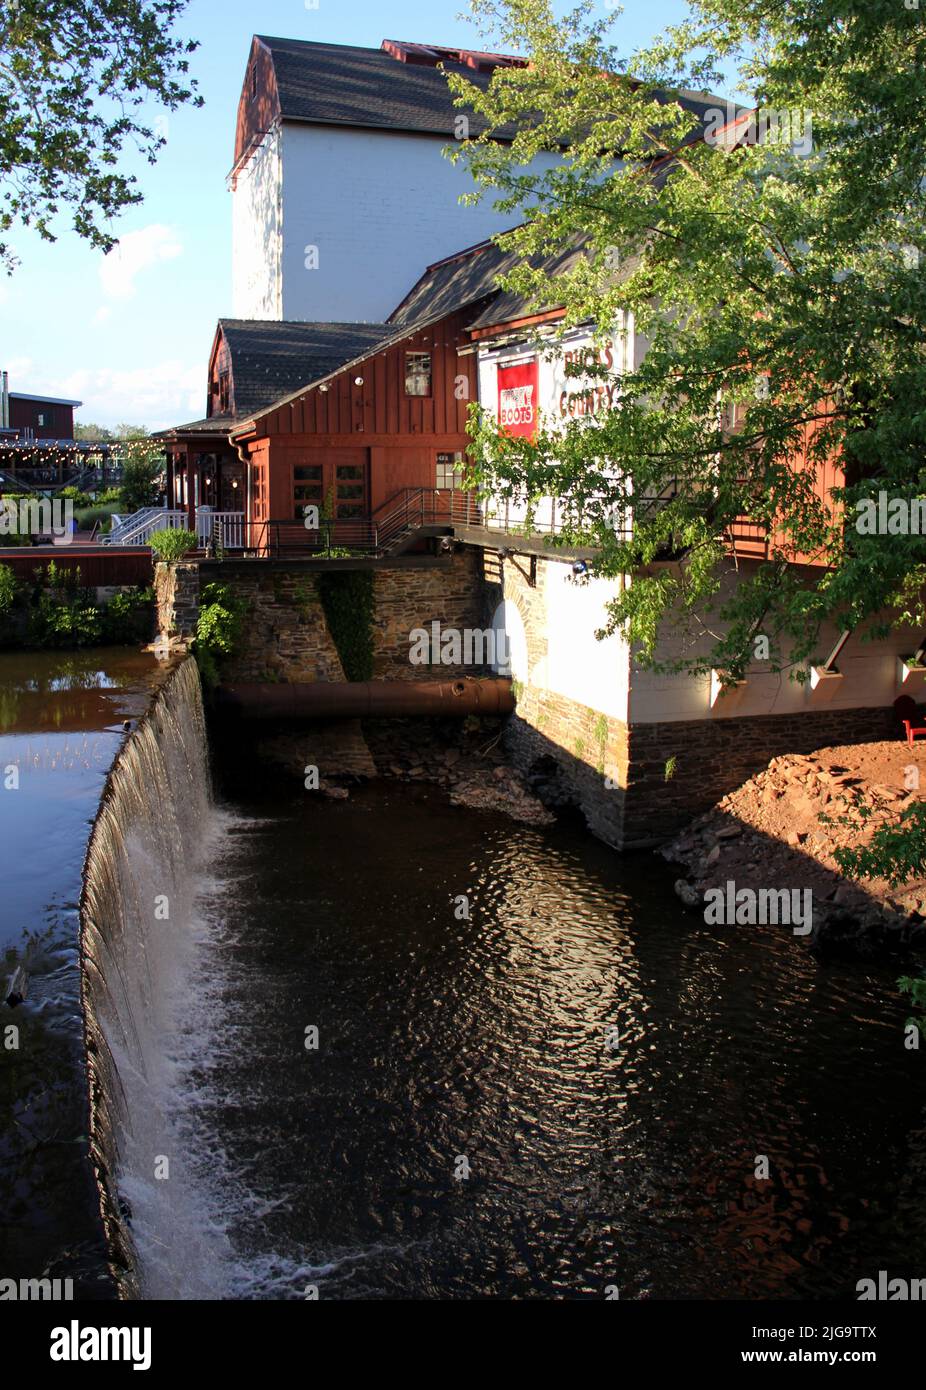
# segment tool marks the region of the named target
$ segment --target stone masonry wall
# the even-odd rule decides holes
[[[314,581],[319,570],[274,568],[272,563],[248,566],[225,563],[216,576],[249,606],[238,651],[223,669],[223,679],[229,683],[273,681],[286,682],[343,681],[345,677]],[[481,675],[484,669],[476,666],[413,665],[409,660],[411,631],[418,626],[430,632],[431,621],[438,620],[442,628],[473,629],[482,624],[482,595],[479,551],[461,550],[440,565],[379,567],[374,570],[373,678],[379,680],[449,679],[462,674]]]
[[[275,571],[263,564],[245,572],[229,570],[221,579],[247,607],[237,651],[229,661],[223,664],[222,679],[228,683],[344,681],[345,677],[339,656],[327,625],[312,572]]]
[[[631,724],[629,731],[629,762],[625,809],[625,847],[662,843],[690,820],[767,766],[772,758],[785,753],[806,753],[831,745],[872,742],[897,736],[893,709],[876,707],[851,710],[818,710],[799,715],[755,716],[733,719],[667,722],[658,724]],[[667,779],[667,763],[675,759]]]
[[[159,562],[155,568],[154,586],[157,617],[157,631],[162,637],[183,640],[191,639],[195,634],[199,610],[200,581],[199,566],[196,562],[181,562],[172,567]]]

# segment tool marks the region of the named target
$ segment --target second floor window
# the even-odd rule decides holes
[[[225,412],[229,411],[230,401],[229,371],[222,371],[219,375],[219,388],[218,390],[220,411]]]
[[[405,392],[407,396],[418,397],[429,397],[431,393],[431,353],[408,352],[406,356]]]

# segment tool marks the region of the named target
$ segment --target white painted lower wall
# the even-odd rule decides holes
[[[811,711],[887,707],[902,693],[911,693],[915,699],[924,699],[926,674],[915,674],[902,686],[898,676],[898,657],[913,654],[922,639],[919,629],[898,628],[882,641],[863,641],[862,630],[851,635],[836,660],[839,677],[819,680],[815,687],[789,678],[789,672],[771,672],[768,662],[753,662],[745,684],[723,695],[711,706],[711,679],[679,675],[655,675],[634,665],[630,677],[630,718],[633,723],[652,723],[707,719],[724,719],[771,715],[793,715]],[[822,630],[818,655],[821,663],[829,656],[842,633],[832,625]],[[680,646],[666,638],[660,651],[666,660],[680,651]],[[728,594],[739,580],[732,570],[725,582],[724,591]],[[739,571],[746,576],[755,563],[740,562]],[[711,645],[705,638],[699,649],[706,653]]]

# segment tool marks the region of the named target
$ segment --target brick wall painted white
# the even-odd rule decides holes
[[[489,201],[474,207],[460,206],[459,197],[473,187],[464,168],[452,165],[441,153],[448,141],[438,137],[286,124],[283,135],[283,215],[282,316],[289,320],[382,321],[398,304],[429,264],[487,238],[518,220],[517,216],[496,214]],[[306,247],[318,247],[318,269],[306,269]]]
[[[280,320],[283,315],[282,279],[282,232],[281,133],[276,130],[270,133],[239,174],[232,200],[233,237],[233,313],[236,318]]]

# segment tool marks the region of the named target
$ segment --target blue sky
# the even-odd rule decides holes
[[[479,47],[478,32],[458,14],[466,0],[393,0],[388,6],[363,0],[266,0],[259,7],[242,0],[192,0],[177,31],[202,42],[192,64],[206,105],[200,110],[183,109],[166,117],[167,144],[157,165],[138,164],[144,201],[114,224],[121,250],[105,258],[84,245],[62,219],[58,242],[50,245],[25,232],[10,238],[21,263],[13,278],[0,277],[0,367],[9,370],[11,390],[81,399],[78,419],[110,426],[124,421],[156,429],[203,415],[207,359],[217,317],[231,315],[231,196],[225,185],[232,158],[237,103],[252,33],[379,47],[383,38]],[[686,13],[685,0],[627,0],[614,35],[622,50],[631,51]]]

